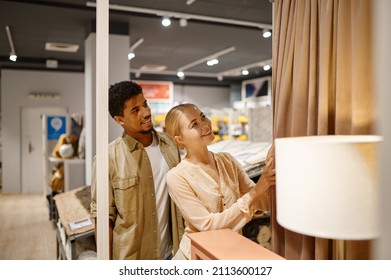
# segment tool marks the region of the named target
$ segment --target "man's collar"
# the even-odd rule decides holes
[[[135,139],[124,132],[123,131],[122,138],[132,151],[137,148],[138,145],[141,145],[141,143]],[[161,137],[160,136],[158,132],[153,128],[152,131],[153,136],[158,140],[159,146],[161,142],[162,142],[166,143],[165,139]]]

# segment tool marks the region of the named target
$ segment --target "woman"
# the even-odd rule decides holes
[[[187,150],[183,160],[174,168],[167,173],[167,181],[169,193],[184,217],[186,229],[180,244],[180,248],[173,259],[190,259],[190,239],[185,235],[188,233],[226,228],[239,232],[243,226],[252,219],[254,211],[262,208],[267,202],[266,193],[269,188],[275,185],[275,171],[272,167],[273,159],[270,149],[267,158],[267,162],[262,175],[256,184],[251,180],[233,156],[226,152],[214,153],[208,151],[208,146],[214,139],[210,120],[193,104],[182,104],[172,108],[168,113],[165,120],[166,132],[176,141],[178,148]]]

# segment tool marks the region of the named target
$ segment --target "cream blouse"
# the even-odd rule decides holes
[[[222,152],[224,153],[213,153],[221,183],[219,184],[199,166],[185,159],[167,173],[167,181],[169,193],[175,203],[178,207],[185,221],[185,232],[180,244],[180,248],[185,256],[190,260],[190,239],[185,235],[188,233],[218,229],[229,228],[235,231],[239,231],[244,225],[252,219],[252,211],[250,208],[250,197],[248,193],[254,186],[255,184],[248,176],[239,163],[231,154]]]

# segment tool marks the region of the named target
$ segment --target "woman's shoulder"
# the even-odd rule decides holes
[[[182,159],[176,166],[169,170],[169,173],[179,173],[184,172],[189,169],[193,169],[195,167],[187,161],[188,160]]]

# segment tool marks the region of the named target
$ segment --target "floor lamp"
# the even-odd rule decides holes
[[[313,136],[278,138],[275,141],[277,222],[286,229],[305,235],[337,240],[338,259],[345,259],[345,248],[344,244],[346,240],[370,240],[379,237],[379,190],[377,160],[377,154],[378,144],[382,141],[382,137],[373,135],[327,135],[323,136]]]

